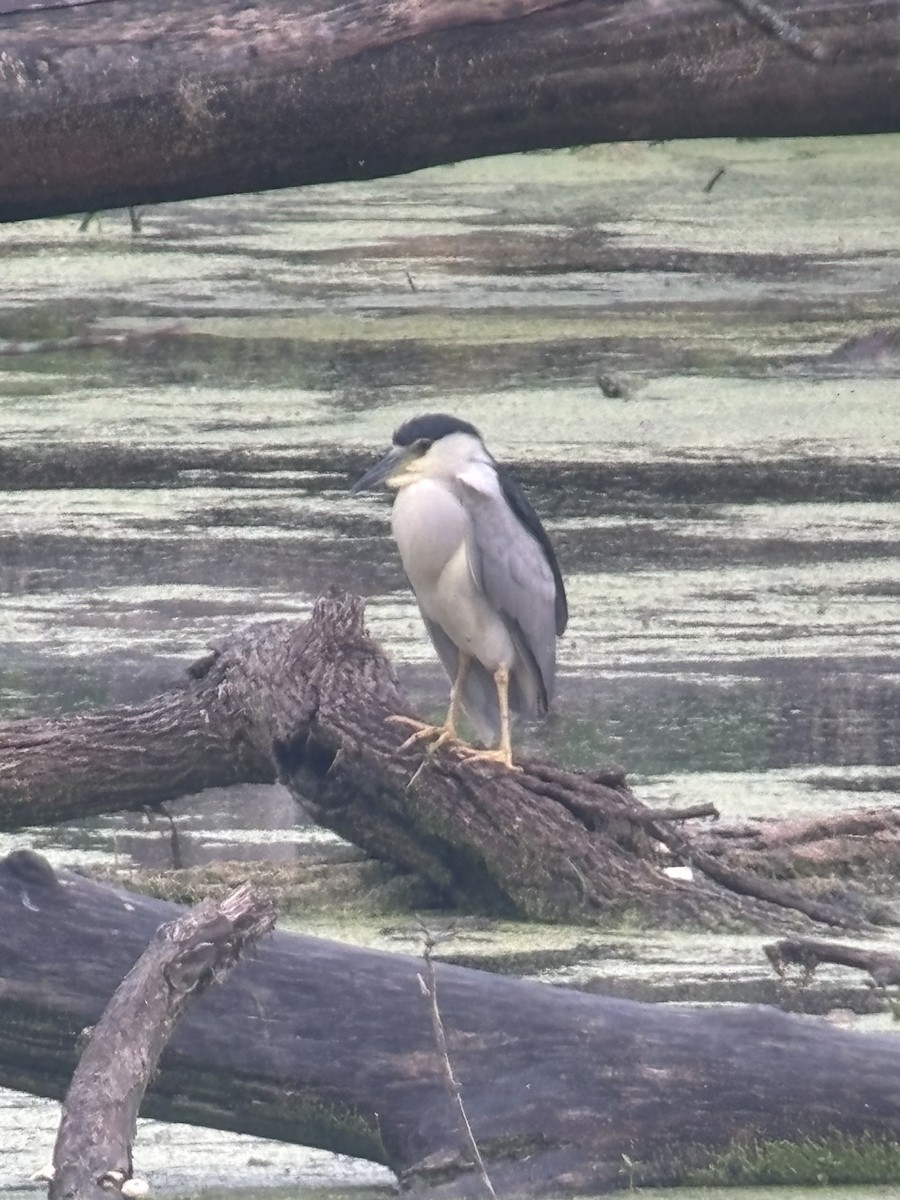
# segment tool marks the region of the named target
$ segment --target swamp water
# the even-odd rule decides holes
[[[571,766],[620,761],[645,800],[683,804],[712,799],[725,816],[828,811],[896,800],[900,755],[900,137],[599,147],[458,165],[399,179],[154,207],[133,236],[126,214],[102,214],[82,233],[76,218],[0,227],[0,705],[5,714],[70,711],[138,700],[173,684],[210,639],[247,619],[302,616],[330,583],[369,595],[369,624],[397,661],[416,702],[438,715],[447,692],[400,571],[382,502],[346,490],[408,415],[446,409],[474,422],[525,483],[557,546],[571,596],[555,717],[526,740]],[[726,999],[771,985],[757,937],[605,934],[464,921],[447,957],[522,967],[559,983],[611,980],[626,994]],[[321,1186],[358,1189],[387,1183],[380,1169],[295,1148],[147,1121],[136,1144],[136,1167],[159,1192]],[[188,865],[226,856],[289,861],[333,841],[304,825],[278,788],[218,791],[174,806]],[[0,853],[29,844],[58,864],[170,865],[167,830],[130,815],[0,837]],[[0,1091],[0,1190],[17,1192],[50,1155],[57,1111],[52,1103]],[[307,929],[414,953],[420,944],[413,922],[318,916]],[[777,1191],[778,1200],[806,1200],[809,1191]]]

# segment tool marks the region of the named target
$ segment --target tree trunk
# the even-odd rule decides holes
[[[365,630],[360,598],[321,598],[309,622],[255,624],[191,668],[192,682],[183,692],[165,694],[144,705],[58,719],[26,718],[0,724],[0,828],[13,828],[160,802],[217,784],[282,779],[311,817],[377,858],[423,877],[445,904],[529,919],[592,922],[636,914],[655,924],[739,922],[774,931],[797,928],[797,914],[832,925],[858,925],[861,917],[740,868],[694,843],[671,814],[655,814],[632,794],[620,769],[579,775],[540,762],[523,761],[517,772],[492,763],[468,762],[448,746],[432,757],[415,748],[400,750],[405,735],[385,719],[408,710],[390,663]],[[692,863],[694,878],[675,878],[667,872],[672,862]]]
[[[48,1200],[110,1200],[111,1195],[123,1195],[123,1185],[133,1178],[132,1151],[138,1114],[151,1077],[186,1005],[213,982],[221,982],[238,960],[239,955],[275,925],[274,904],[254,895],[249,885],[243,885],[218,902],[208,900],[158,930],[147,949],[116,990],[98,1023],[92,1030],[66,1095],[53,1157],[53,1173]]]
[[[682,1182],[737,1142],[746,1161],[767,1141],[821,1142],[822,1175],[840,1180],[840,1146],[855,1153],[858,1138],[883,1159],[872,1179],[897,1170],[896,1132],[900,1121],[900,1039],[889,1035],[849,1033],[821,1021],[757,1007],[689,1009],[612,999],[437,963],[434,976],[449,1058],[477,1144],[498,1194],[519,1196],[614,1190],[634,1184]],[[405,1185],[447,1197],[483,1194],[446,1087],[445,1066],[436,1050],[430,1005],[417,976],[427,974],[422,961],[277,931],[252,958],[239,963],[225,986],[205,991],[180,1022],[146,1095],[144,1115],[236,1130],[340,1151],[388,1164]],[[93,1023],[158,926],[184,910],[53,870],[32,852],[19,851],[0,862],[0,1084],[44,1095],[61,1096],[74,1064],[81,1027]]]
[[[756,0],[429,0],[403,5],[357,0],[266,0],[249,7],[240,0],[110,0],[73,6],[36,0],[1,0],[0,108],[3,113],[3,153],[0,157],[0,221],[337,180],[370,178],[483,155],[615,140],[710,136],[789,136],[893,131],[900,128],[897,0],[793,0],[774,11]]]

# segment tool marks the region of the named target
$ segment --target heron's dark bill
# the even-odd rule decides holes
[[[380,484],[388,481],[392,474],[402,468],[411,456],[409,447],[395,446],[385,456],[353,484],[350,490],[354,494],[360,491],[374,488]]]

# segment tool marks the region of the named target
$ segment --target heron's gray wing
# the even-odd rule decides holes
[[[466,679],[463,704],[479,735],[487,744],[497,737],[500,728],[499,707],[496,687],[492,676],[477,659],[473,659],[470,664]],[[420,609],[426,628],[443,666],[452,681],[456,679],[459,657],[458,648],[441,626]]]
[[[534,714],[546,711],[554,691],[557,625],[557,574],[547,557],[543,543],[507,501],[502,489],[488,492],[466,487],[463,499],[469,518],[467,549],[470,567],[476,582],[503,620],[515,644],[519,661],[511,679],[510,704],[515,710]]]
[[[564,582],[555,552],[544,527],[522,488],[513,477],[497,467],[496,472],[504,497],[520,522],[536,540],[552,572],[555,589],[554,605],[557,635],[561,636],[565,631],[568,620],[568,608]]]

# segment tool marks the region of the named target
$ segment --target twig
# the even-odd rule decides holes
[[[822,42],[810,40],[800,27],[788,21],[762,0],[726,0],[755,26],[773,37],[789,51],[808,61],[819,63],[827,61],[831,56]]]
[[[171,813],[164,803],[160,802],[157,806],[144,806],[143,810],[149,822],[152,823],[155,816],[160,814],[168,822],[170,832],[171,864],[173,870],[182,870],[185,865],[181,847],[181,840],[176,822]]]
[[[713,802],[702,802],[690,806],[650,809],[645,813],[635,814],[635,818],[638,822],[644,824],[659,820],[676,821],[708,817],[718,821],[720,815],[719,811]]]
[[[453,936],[452,932],[436,938],[425,926],[421,925],[425,938],[423,956],[426,966],[426,978],[417,975],[423,996],[428,1000],[434,1036],[443,1067],[444,1077],[451,1100],[458,1112],[461,1129],[480,1174],[483,1185],[488,1196],[495,1198],[496,1194],[487,1171],[464,1107],[460,1085],[453,1072],[448,1052],[444,1028],[438,1004],[436,977],[432,953],[437,945]]]
[[[131,231],[134,236],[142,231],[142,224],[139,208],[132,206],[128,206],[127,211],[129,219]],[[87,232],[92,221],[96,219],[99,226],[99,213],[93,211],[85,214],[79,224],[78,230],[81,233]],[[82,2],[94,2],[94,0],[82,0]]]

